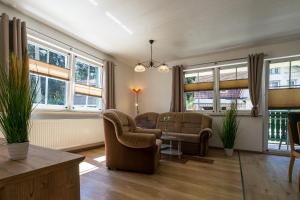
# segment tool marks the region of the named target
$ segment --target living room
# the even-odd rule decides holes
[[[300,199],[300,164],[299,160],[300,110],[300,2],[296,0],[259,0],[173,1],[169,0],[161,1],[51,0],[42,1],[26,0],[1,0],[0,5],[0,60],[2,69],[0,75],[0,111],[1,138],[0,155],[0,199],[202,199]],[[18,89],[19,93],[12,93],[10,81],[13,73],[19,76],[18,65],[29,75],[20,79],[31,84],[15,85],[31,89]]]

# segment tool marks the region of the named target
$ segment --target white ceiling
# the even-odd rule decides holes
[[[154,56],[156,60],[169,61],[242,46],[271,39],[293,35],[300,34],[300,0],[6,0],[7,4],[14,5],[19,10],[74,37],[114,56],[126,60],[130,63],[148,59],[149,55],[148,39],[154,39],[158,41],[154,44]],[[134,33],[130,34],[107,16],[108,11]]]

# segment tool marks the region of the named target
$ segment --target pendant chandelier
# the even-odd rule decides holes
[[[149,40],[150,46],[150,60],[148,61],[141,62],[136,65],[134,69],[135,72],[143,72],[147,69],[146,68],[150,69],[151,68],[158,68],[158,71],[161,72],[169,72],[169,68],[165,63],[161,63],[157,61],[153,60],[152,55],[152,46],[154,42],[154,40]]]

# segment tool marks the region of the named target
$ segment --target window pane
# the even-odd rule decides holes
[[[75,70],[75,82],[81,84],[87,85],[88,75],[88,70],[89,66],[88,65],[78,61],[76,61]]]
[[[57,105],[65,105],[66,86],[66,82],[64,81],[57,80],[49,78],[48,81],[48,104]]]
[[[270,64],[269,83],[269,87],[270,89],[279,88],[285,88],[289,87],[289,74],[290,62],[281,62],[279,63],[272,63]]]
[[[86,103],[86,100],[87,96],[78,94],[75,94],[74,97],[74,105],[84,105],[85,107]]]
[[[100,78],[99,67],[90,66],[89,77],[89,86],[98,87],[100,87]]]
[[[43,62],[47,62],[48,54],[48,50],[47,50],[43,48],[39,47],[38,57],[39,55],[39,58],[37,59]]]
[[[249,90],[247,89],[231,89],[229,90],[220,90],[220,109],[222,110],[226,110],[230,109],[232,103],[234,103],[237,105],[237,109],[240,110],[251,110],[252,106],[251,100],[250,99]]]
[[[197,78],[198,74],[196,73],[186,73],[185,76],[185,84],[197,83],[195,82],[197,82]]]
[[[293,87],[300,87],[300,60],[298,61],[292,61],[291,64],[291,77],[290,86]]]
[[[31,91],[35,92],[36,97],[35,98],[34,103],[41,104],[45,104],[45,94],[46,82],[46,78],[44,77],[40,77],[36,75],[30,74]]]
[[[248,68],[246,67],[238,67],[237,70],[237,78],[236,76],[237,80],[245,79],[248,79]]]
[[[204,82],[213,82],[213,71],[211,70],[207,71],[199,72],[198,75],[198,81],[199,83]]]
[[[198,91],[196,92],[186,92],[185,94],[186,110],[193,110],[197,111],[204,110],[213,110],[213,91]]]
[[[33,59],[37,59],[35,57],[35,45],[29,44],[28,45],[28,54],[29,58]]]
[[[102,106],[102,99],[100,97],[86,96],[88,95],[75,94],[74,99],[74,106],[81,108],[87,107],[90,108],[101,108]]]
[[[88,96],[88,102],[87,106],[93,108],[100,108],[101,100],[101,98],[99,97]]]
[[[65,68],[66,64],[66,57],[64,55],[60,54],[50,51],[49,54],[49,64],[55,65],[61,67]]]
[[[231,68],[227,69],[220,69],[220,81],[229,80],[236,80],[236,76],[237,78],[236,73],[237,73],[236,68]]]

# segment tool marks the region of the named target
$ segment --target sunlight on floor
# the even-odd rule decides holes
[[[106,156],[100,156],[100,157],[93,159],[96,161],[100,163],[106,161]]]
[[[81,162],[79,166],[80,175],[93,171],[97,169],[98,169],[98,167],[87,162]]]

